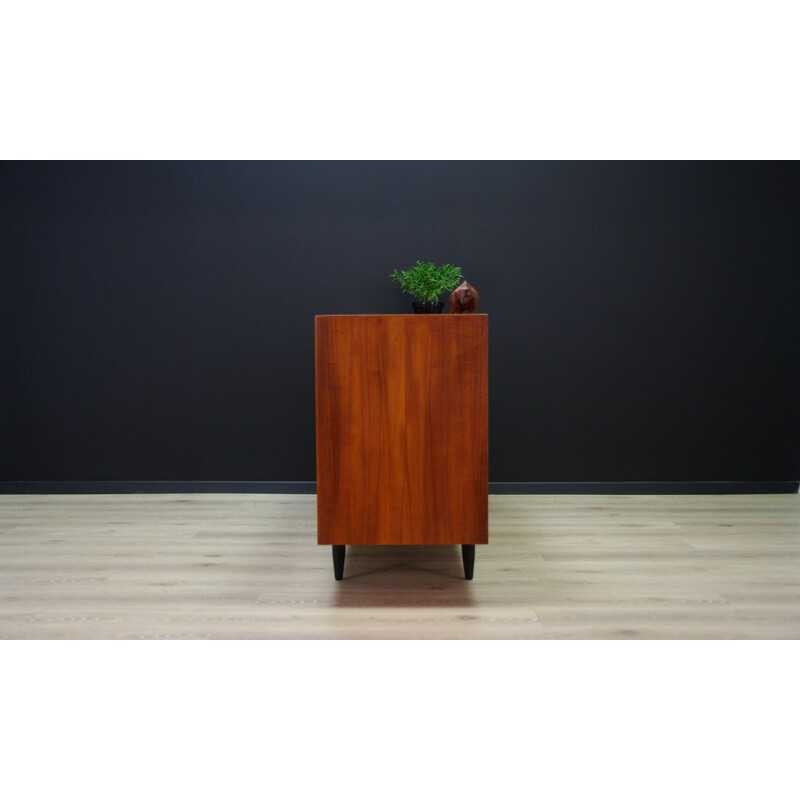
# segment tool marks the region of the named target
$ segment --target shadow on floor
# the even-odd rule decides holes
[[[465,580],[460,546],[406,546],[396,545],[378,546],[347,546],[343,580],[336,583],[335,606],[342,607],[379,606],[402,607],[437,606],[449,607],[472,606],[472,581]],[[476,560],[476,573],[479,566],[479,556]]]

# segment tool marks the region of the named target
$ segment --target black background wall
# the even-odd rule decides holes
[[[313,315],[320,313],[408,313],[411,301],[386,276],[418,259],[456,263],[481,293],[480,311],[490,314],[490,481],[495,482],[788,482],[800,480],[800,268],[798,163],[642,162],[4,162],[0,167],[2,206],[1,482],[19,481],[314,481]]]

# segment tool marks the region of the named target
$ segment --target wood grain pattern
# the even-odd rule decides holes
[[[489,496],[491,547],[480,549],[474,582],[464,580],[459,546],[348,547],[345,582],[332,581],[330,550],[316,546],[316,505],[314,495],[189,495],[0,496],[0,639],[800,639],[800,495],[663,496]]]
[[[363,315],[316,317],[316,385],[318,540],[319,544],[482,544],[488,542],[488,317],[484,315]]]

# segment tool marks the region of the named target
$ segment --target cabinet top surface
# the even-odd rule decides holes
[[[315,319],[332,318],[400,318],[429,319],[449,319],[453,318],[466,319],[480,317],[487,317],[488,314],[412,314],[343,314],[339,315],[333,314],[323,314],[315,315]]]

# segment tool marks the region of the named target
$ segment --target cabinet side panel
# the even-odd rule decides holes
[[[414,361],[420,372],[420,394],[426,398],[423,421],[423,433],[426,444],[424,461],[421,467],[427,494],[423,507],[434,516],[422,529],[422,541],[428,543],[488,543],[488,316],[448,315],[433,323],[427,342],[417,342],[417,352],[429,351],[428,359]]]
[[[488,540],[487,341],[487,317],[380,316],[318,317],[316,323],[316,383],[318,543],[323,544],[411,544],[484,543]]]

